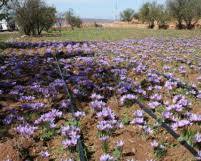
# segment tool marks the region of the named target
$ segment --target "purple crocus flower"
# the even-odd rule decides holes
[[[62,116],[62,112],[55,109],[50,110],[52,111],[46,113],[42,115],[41,116],[39,119],[35,120],[35,124],[39,124],[45,122],[54,122],[55,118],[60,118]]]
[[[201,143],[201,134],[199,133],[197,133],[194,138],[196,143]]]
[[[34,131],[38,128],[33,126],[32,126],[28,124],[21,124],[23,125],[18,125],[20,126],[16,127],[16,131],[20,134],[26,137],[28,137],[32,135],[33,135]]]
[[[123,104],[128,100],[129,100],[133,101],[137,99],[137,96],[132,94],[125,94],[127,95],[123,95],[120,99],[120,100],[121,105],[125,105]]]
[[[98,94],[94,93],[93,93],[90,98],[93,100],[100,100],[104,98],[104,97]]]
[[[74,117],[78,119],[80,119],[80,118],[85,116],[85,112],[78,111],[74,113]]]
[[[199,160],[201,160],[201,151],[197,151],[197,157],[195,157]]]
[[[101,140],[99,141],[106,142],[109,138],[109,136],[103,136],[99,138]]]
[[[39,154],[43,157],[48,158],[50,155],[48,151],[43,151]]]
[[[157,148],[159,145],[159,143],[155,140],[154,139],[151,143],[151,145],[153,148]]]
[[[162,104],[157,101],[152,101],[154,102],[149,102],[148,105],[151,109],[154,109],[160,106]]]
[[[124,144],[125,143],[121,140],[117,141],[116,145],[118,148],[122,148]]]
[[[107,154],[103,154],[102,156],[101,154],[100,161],[114,161],[114,159],[111,155]]]
[[[144,111],[142,110],[136,110],[134,113],[135,118],[136,117],[140,117],[140,118],[144,116]]]
[[[76,146],[79,138],[80,138],[80,129],[78,127],[74,126],[65,126],[61,128],[61,132],[62,136],[63,136],[66,138],[63,142],[62,140],[62,143],[65,148],[71,148]]]
[[[94,102],[93,100],[90,104],[90,107],[96,111],[101,111],[103,107],[104,108],[106,105],[106,103],[102,101],[96,100]]]

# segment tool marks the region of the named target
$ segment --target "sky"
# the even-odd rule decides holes
[[[47,3],[56,7],[57,9],[57,11],[62,12],[66,11],[70,8],[72,8],[76,14],[77,15],[78,15],[82,18],[87,18],[106,19],[115,19],[115,15],[118,16],[120,12],[127,8],[131,8],[135,10],[136,11],[138,11],[141,6],[146,2],[150,2],[155,1],[153,0],[46,0]],[[156,1],[159,3],[165,3],[166,0],[155,0]]]

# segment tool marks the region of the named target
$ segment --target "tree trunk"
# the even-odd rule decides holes
[[[186,26],[186,28],[190,30],[191,29],[195,26],[192,24],[192,19],[187,19],[185,20]]]
[[[152,22],[149,22],[149,24],[148,28],[153,29],[155,25],[154,26],[154,21],[150,21]]]
[[[176,24],[177,29],[183,29],[182,20],[181,18],[177,18],[179,19],[176,21],[178,21],[177,26]]]

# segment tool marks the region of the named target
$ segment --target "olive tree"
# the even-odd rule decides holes
[[[123,21],[127,21],[128,22],[132,21],[132,20],[134,17],[135,11],[133,9],[129,8],[127,9],[126,9],[120,13],[120,19]]]
[[[193,28],[196,23],[197,23],[200,18],[201,14],[201,0],[167,0],[167,6],[172,17],[176,19],[177,21],[177,27],[182,30],[183,26],[182,22],[184,21],[187,29],[189,29]]]
[[[44,30],[48,31],[50,27],[54,24],[56,17],[56,9],[53,7],[51,7],[47,6],[45,2],[41,0],[24,0],[18,5],[17,5],[15,9],[16,13],[16,20],[19,27],[26,35],[40,35],[42,32]]]
[[[172,17],[176,19],[177,23],[177,27],[178,29],[182,29],[183,27],[182,28],[183,24],[182,26],[183,16],[182,9],[184,5],[184,1],[186,0],[167,0],[167,6]]]
[[[66,12],[65,15],[65,19],[71,27],[71,28],[73,31],[75,27],[81,28],[82,24],[82,21],[79,16],[75,16],[74,11],[72,9],[68,9],[70,10]]]
[[[155,2],[149,3],[150,2],[146,3],[141,7],[140,12],[139,11],[140,19],[143,21],[141,22],[146,22],[148,23],[148,27],[150,28],[154,28],[155,24],[155,21],[157,21],[160,14],[161,8],[162,7]]]
[[[201,0],[186,0],[184,4],[184,8],[182,10],[183,19],[186,25],[187,30],[188,29],[192,29],[199,20],[201,16]]]
[[[159,29],[167,29],[169,25],[166,23],[170,20],[170,16],[169,13],[166,8],[162,5],[158,5],[157,8],[157,10],[156,21],[159,27]]]

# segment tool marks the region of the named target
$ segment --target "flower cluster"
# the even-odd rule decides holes
[[[104,132],[108,133],[112,131],[113,130],[114,130],[120,126],[120,124],[117,119],[115,115],[110,108],[106,107],[102,109],[103,110],[97,113],[97,117],[99,118],[99,121],[97,126],[98,130]]]
[[[21,124],[23,125],[18,125],[20,126],[16,127],[16,131],[20,134],[25,137],[30,137],[32,134],[33,136],[33,134],[37,128],[37,127],[29,125],[30,124]]]
[[[40,116],[40,119],[39,117],[36,121],[35,119],[35,124],[38,124],[46,122],[53,123],[54,122],[56,118],[60,118],[62,116],[62,112],[55,109],[52,109],[51,111],[44,114]]]
[[[133,115],[134,115],[134,119],[132,120],[131,124],[136,124],[141,126],[145,125],[144,115],[144,111],[140,110],[136,110],[138,111],[135,111]]]
[[[114,161],[114,157],[108,154],[103,154],[102,156],[101,154],[100,161]]]
[[[65,126],[61,128],[61,132],[62,136],[63,136],[66,138],[63,142],[62,140],[62,143],[65,148],[75,148],[77,144],[80,137],[80,129],[78,127],[74,126]]]
[[[40,110],[38,109],[44,108],[45,104],[44,103],[36,102],[34,103],[30,103],[24,104],[23,103],[22,108],[27,109]]]
[[[129,103],[130,101],[133,102],[137,99],[137,96],[132,94],[125,94],[127,95],[123,95],[120,99],[120,104],[123,105],[128,101]]]

